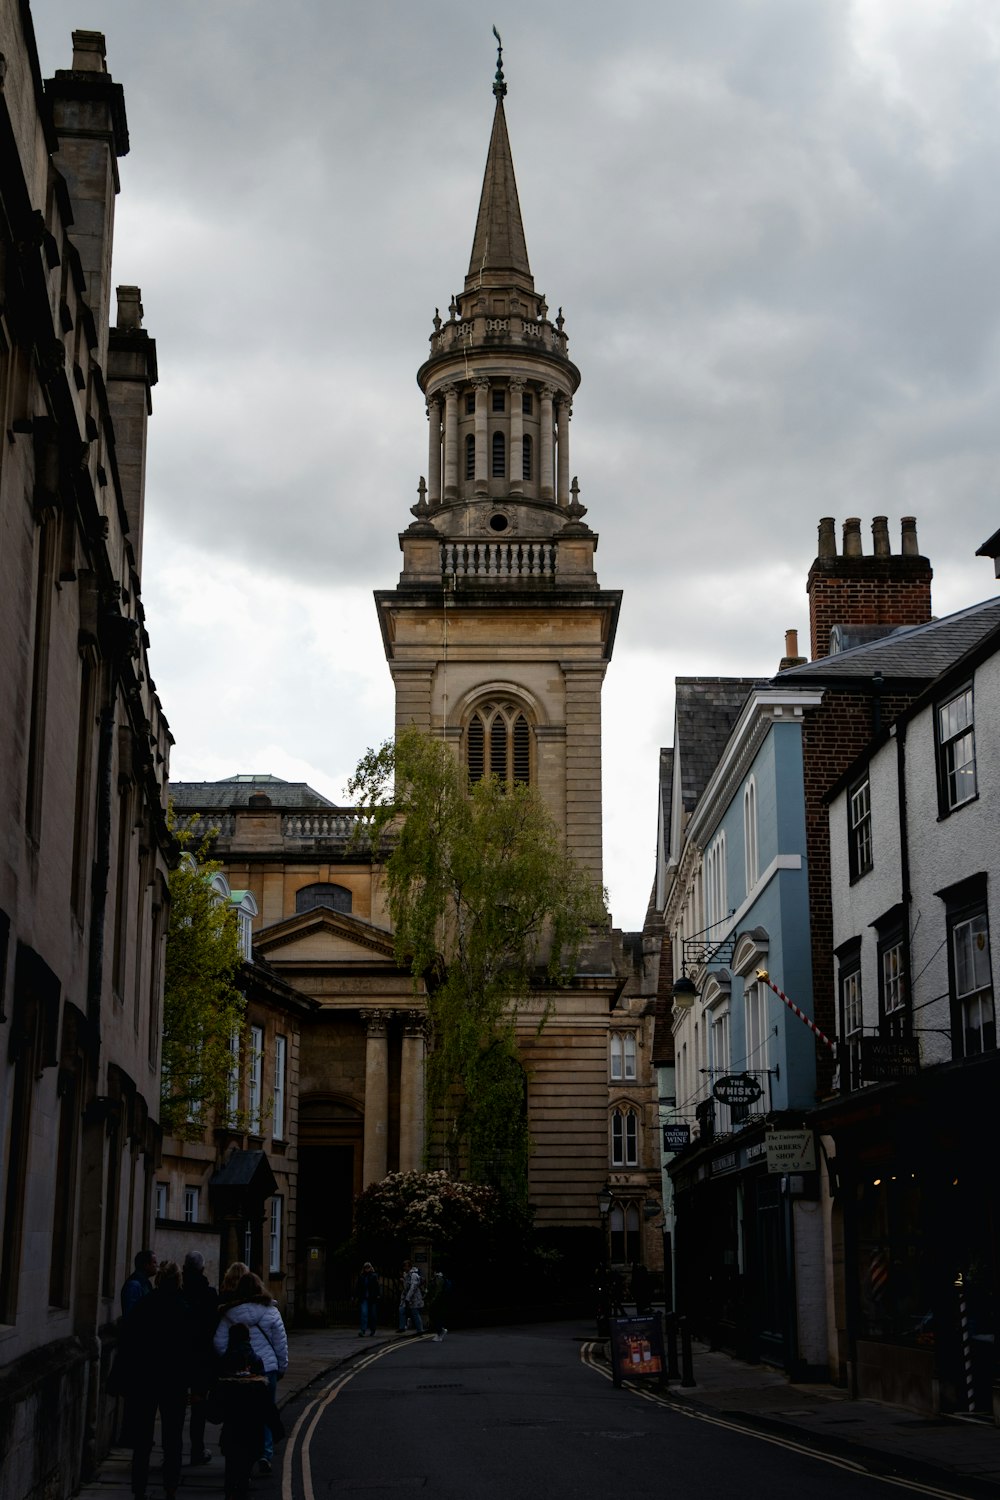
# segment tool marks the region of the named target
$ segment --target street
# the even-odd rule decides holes
[[[673,1408],[652,1389],[614,1389],[597,1346],[575,1337],[565,1325],[450,1334],[442,1343],[411,1337],[378,1346],[283,1411],[288,1437],[280,1458],[282,1500],[309,1500],[363,1491],[366,1497],[417,1489],[444,1500],[517,1500],[521,1497],[693,1497],[709,1500],[766,1496],[771,1500],[885,1495],[890,1490],[943,1496],[962,1492],[867,1474],[860,1462],[812,1454],[789,1438],[744,1432],[722,1415]],[[275,1481],[260,1486],[261,1493],[279,1488]]]

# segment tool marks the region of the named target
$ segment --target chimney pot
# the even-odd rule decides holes
[[[119,329],[132,330],[141,329],[143,313],[140,287],[123,285],[116,288],[117,300],[117,316],[116,325]]]
[[[790,629],[785,631],[785,658],[798,658],[798,650],[797,629]]]
[[[76,30],[72,32],[73,52],[72,70],[76,72],[90,71],[102,73],[106,72],[106,47],[104,34],[98,31]]]
[[[835,518],[825,517],[820,520],[818,530],[818,557],[823,558],[834,558],[837,554],[835,528]]]
[[[879,557],[891,555],[891,549],[888,528],[888,518],[884,516],[875,516],[872,521],[873,543],[874,555]]]
[[[859,557],[863,555],[861,536],[861,525],[860,518],[846,518],[843,527],[843,557]]]
[[[901,551],[904,556],[919,556],[919,549],[916,526],[916,518],[911,516],[903,516],[901,520]]]

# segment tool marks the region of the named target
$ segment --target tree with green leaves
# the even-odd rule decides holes
[[[211,879],[222,868],[218,862],[205,859],[203,846],[196,859],[186,853],[169,877],[170,911],[165,960],[160,1122],[165,1132],[183,1140],[200,1138],[212,1115],[228,1118],[228,1094],[234,1051],[238,1051],[244,1040],[246,1000],[234,982],[242,961],[236,913],[214,888]]]
[[[472,784],[450,746],[411,726],[379,749],[367,751],[348,785],[375,853],[383,862],[397,956],[427,988],[431,1034],[427,1073],[429,1131],[441,1133],[448,1163],[464,1162],[475,1179],[495,1182],[518,1201],[526,1198],[530,1143],[525,1104],[525,1080],[517,1049],[517,1017],[532,1008],[540,1030],[549,1015],[552,988],[571,979],[579,951],[591,928],[607,920],[602,891],[567,853],[552,816],[535,788],[487,777]]]

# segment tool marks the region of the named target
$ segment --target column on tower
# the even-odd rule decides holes
[[[427,400],[427,412],[429,428],[428,471],[428,500],[431,506],[438,506],[441,501],[441,403],[438,396],[434,395]]]
[[[523,403],[524,381],[515,377],[509,382],[510,404],[510,440],[509,475],[511,492],[517,494],[523,492]]]
[[[367,1028],[365,1074],[365,1102],[363,1148],[363,1187],[382,1180],[387,1173],[388,1124],[388,1014],[384,1011],[376,1009],[364,1013],[363,1020]]]
[[[553,497],[553,400],[555,392],[551,386],[543,386],[541,390],[540,403],[540,442],[539,469],[539,494],[541,499],[551,501]]]
[[[400,1171],[417,1171],[422,1169],[424,1156],[426,1019],[420,1011],[411,1011],[406,1014],[403,1034],[400,1093]]]
[[[474,380],[475,392],[475,492],[484,495],[488,490],[488,398],[490,383],[487,378],[481,377]]]
[[[456,500],[458,496],[458,425],[457,390],[454,385],[447,385],[442,390],[445,400],[444,447],[444,500]]]
[[[559,398],[557,410],[558,422],[558,440],[557,459],[558,475],[557,498],[559,506],[566,507],[569,503],[570,466],[569,449],[569,425],[571,414],[571,400],[564,395]]]

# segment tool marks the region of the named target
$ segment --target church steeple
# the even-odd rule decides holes
[[[507,88],[498,65],[498,78],[494,85],[496,107],[466,285],[466,289],[493,275],[526,277],[528,289],[533,289],[503,102]]]
[[[465,289],[450,299],[448,321],[435,314],[429,357],[416,376],[426,398],[430,430],[426,495],[414,513],[444,536],[468,535],[474,531],[547,540],[569,523],[578,524],[583,512],[570,479],[569,431],[572,397],[580,382],[580,372],[570,360],[562,310],[551,321],[545,297],[536,292],[528,258],[504,106],[505,88],[501,50],[493,89],[496,105]]]

